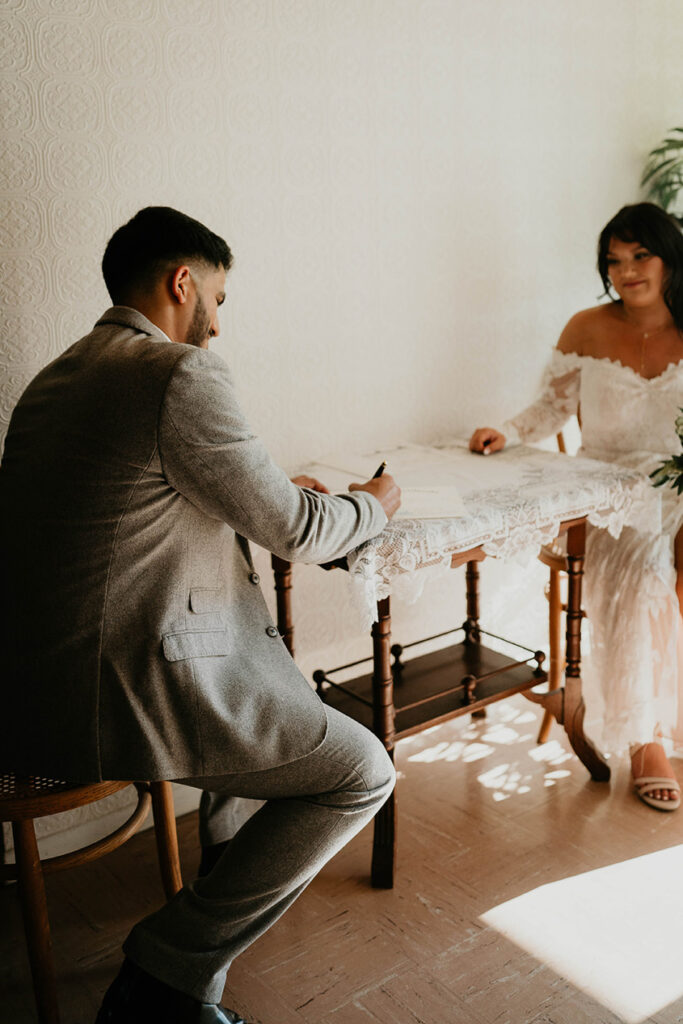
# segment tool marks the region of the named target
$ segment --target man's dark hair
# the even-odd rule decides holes
[[[196,220],[169,207],[148,207],[141,210],[128,222],[117,230],[108,242],[102,261],[103,278],[114,304],[123,303],[133,293],[154,285],[161,274],[183,263],[195,262],[218,269],[222,267],[227,273],[232,263],[232,254],[225,241]]]
[[[598,269],[607,295],[610,285],[608,258],[609,245],[612,238],[628,243],[637,242],[651,253],[661,258],[667,270],[663,297],[677,328],[683,331],[683,234],[677,220],[655,204],[646,201],[623,207],[608,223],[600,234],[598,244]],[[616,302],[622,301],[609,296]]]

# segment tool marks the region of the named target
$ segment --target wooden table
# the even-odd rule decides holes
[[[466,619],[461,627],[447,632],[461,634],[451,646],[403,661],[403,651],[447,634],[392,647],[390,596],[380,596],[372,628],[372,669],[340,682],[333,677],[362,666],[363,660],[326,671],[318,669],[313,676],[319,693],[326,702],[374,730],[392,757],[396,741],[428,727],[465,714],[484,715],[486,706],[518,692],[547,709],[564,728],[572,747],[595,781],[609,781],[610,769],[583,731],[584,707],[581,679],[581,592],[587,519],[608,510],[608,504],[596,505],[609,497],[622,508],[624,522],[639,502],[655,502],[635,473],[603,468],[607,490],[602,489],[602,478],[594,468],[603,466],[550,453],[517,449],[505,465],[533,466],[526,479],[537,480],[536,493],[530,484],[525,499],[542,510],[534,525],[545,529],[547,537],[566,532],[568,589],[566,624],[566,664],[564,686],[543,694],[532,689],[547,681],[543,653],[521,647],[518,659],[488,648],[482,638],[489,636],[479,623],[479,562],[520,525],[519,507],[500,519],[498,530],[492,533],[486,516],[476,516],[477,504],[499,502],[501,491],[481,486],[481,473],[491,474],[493,459],[454,452],[454,477],[466,464],[474,485],[463,490],[471,523],[458,525],[453,542],[456,549],[446,553],[451,569],[466,564]],[[375,817],[371,878],[374,887],[393,887],[396,846],[396,791]],[[292,566],[273,556],[278,626],[290,653],[294,654],[294,628],[291,609]],[[543,489],[553,470],[570,474],[566,500],[560,495],[553,507]],[[484,528],[482,543],[465,547],[468,538],[476,537],[476,528]],[[306,467],[312,475],[320,475],[320,465]],[[573,515],[562,516],[561,509],[571,508]],[[414,525],[417,546],[421,525]],[[351,555],[348,566],[353,573],[354,559]],[[579,486],[583,467],[585,486]],[[389,524],[387,530],[405,527]],[[443,539],[451,535],[447,527]],[[391,466],[391,453],[385,454]]]

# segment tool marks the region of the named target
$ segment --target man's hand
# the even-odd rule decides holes
[[[401,505],[401,491],[391,475],[385,473],[380,477],[374,478],[362,484],[353,483],[349,485],[349,491],[366,491],[379,500],[389,520]]]
[[[471,437],[469,443],[470,450],[486,455],[503,449],[506,442],[506,436],[493,428],[485,427],[476,430]]]
[[[327,494],[331,493],[325,485],[315,478],[304,475],[300,475],[294,478],[291,478],[291,482],[301,487],[305,487],[321,493]]]

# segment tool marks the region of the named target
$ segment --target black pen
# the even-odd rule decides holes
[[[327,563],[321,563],[321,567],[326,570],[329,570],[338,567],[348,569],[348,562],[345,556],[341,558]],[[380,465],[373,475],[372,480],[382,476],[387,463],[385,459]]]

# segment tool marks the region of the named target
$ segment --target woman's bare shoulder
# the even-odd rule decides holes
[[[583,310],[572,316],[561,333],[557,346],[560,351],[566,353],[575,353],[579,355],[594,355],[596,345],[614,323],[614,310],[611,305],[600,305]]]

